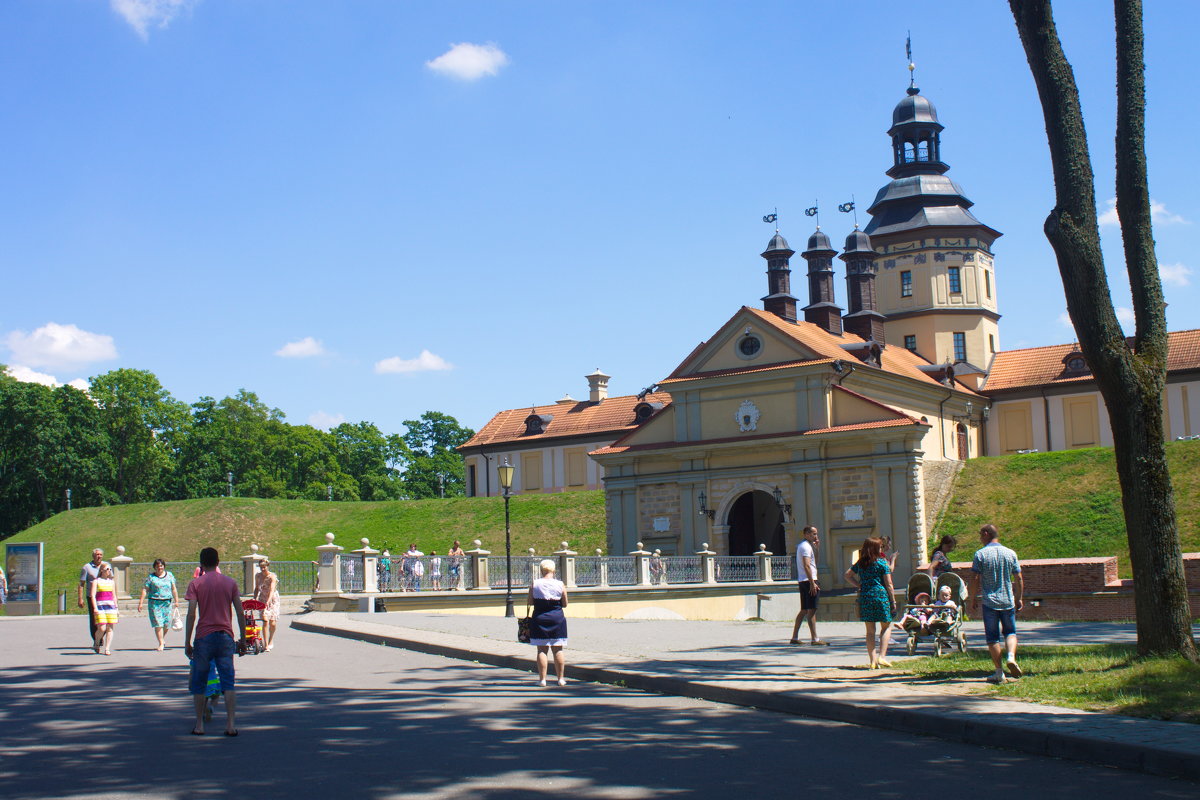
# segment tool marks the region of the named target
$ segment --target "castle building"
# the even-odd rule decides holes
[[[556,491],[600,485],[601,469],[610,553],[645,548],[679,555],[709,548],[720,554],[745,555],[764,547],[775,553],[791,553],[807,523],[823,530],[818,567],[825,586],[841,586],[843,569],[866,536],[889,536],[898,554],[897,572],[908,574],[926,561],[933,518],[963,461],[976,456],[1112,444],[1105,411],[1083,357],[1075,345],[999,352],[998,284],[992,246],[1002,234],[979,220],[942,158],[941,126],[934,105],[912,85],[892,113],[890,181],[876,193],[865,230],[855,226],[838,250],[818,226],[800,254],[806,265],[807,304],[791,293],[792,249],[778,230],[763,250],[768,285],[762,308],[740,307],[656,386],[658,392],[610,400],[593,390],[586,404],[567,399],[556,405],[503,411],[460,449],[467,461],[470,494],[495,494],[495,458],[514,458],[520,491]],[[1191,436],[1200,425],[1200,330],[1172,334],[1166,404],[1171,436]],[[844,263],[846,308],[838,305],[834,264]],[[579,468],[583,452],[598,470]],[[482,491],[476,475],[491,475]]]

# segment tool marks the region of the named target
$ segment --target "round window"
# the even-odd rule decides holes
[[[761,340],[755,336],[751,335],[746,335],[738,342],[738,350],[741,356],[747,358],[751,358],[758,354],[762,346]]]

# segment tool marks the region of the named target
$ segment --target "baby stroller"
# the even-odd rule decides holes
[[[242,606],[246,620],[246,648],[248,652],[256,655],[265,651],[264,628],[265,624],[264,617],[265,604],[255,600],[244,600]]]
[[[907,638],[906,649],[907,655],[913,655],[922,639],[932,639],[937,657],[957,646],[959,652],[966,651],[966,637],[961,625],[965,616],[965,602],[968,598],[967,588],[961,577],[952,572],[944,572],[935,583],[927,573],[915,573],[909,580],[907,590],[907,602],[904,611],[915,615],[923,613],[931,619],[924,625],[906,630]],[[957,610],[952,613],[941,612],[939,607],[932,605],[932,598],[939,597],[942,587],[949,587],[951,600],[955,602]],[[919,601],[921,595],[926,596]]]

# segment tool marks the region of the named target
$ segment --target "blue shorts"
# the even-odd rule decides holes
[[[998,643],[1002,640],[1001,629],[1004,637],[1016,634],[1015,617],[1016,612],[1015,608],[998,610],[983,605],[982,609],[986,643],[989,645]]]
[[[234,640],[228,632],[218,631],[195,640],[193,644],[193,654],[189,684],[190,693],[194,695],[205,695],[209,678],[210,664],[215,665],[218,675],[221,692],[234,691],[235,680],[233,658],[235,647]]]

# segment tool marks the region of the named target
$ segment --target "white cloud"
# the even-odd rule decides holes
[[[6,370],[9,375],[18,381],[36,383],[53,388],[63,385],[55,376],[37,371],[22,365],[11,365]],[[77,378],[65,384],[86,392],[89,388],[89,384],[85,379]]]
[[[1153,224],[1165,226],[1181,224],[1190,225],[1191,221],[1180,215],[1168,211],[1163,203],[1156,201],[1152,198],[1150,202],[1151,220]],[[1107,202],[1107,208],[1099,217],[1099,225],[1104,226],[1119,226],[1119,218],[1116,208],[1116,198],[1110,198]]]
[[[486,76],[495,76],[509,61],[508,56],[496,45],[492,43],[481,45],[469,43],[459,43],[451,45],[449,50],[436,58],[425,63],[426,67],[434,72],[464,81],[474,81]]]
[[[317,340],[310,336],[294,342],[289,342],[275,352],[276,356],[287,358],[302,358],[320,356],[326,352],[321,341]]]
[[[328,430],[346,422],[344,415],[340,414],[330,414],[322,410],[319,410],[308,417],[308,424],[319,429]]]
[[[1134,328],[1136,323],[1134,311],[1128,307],[1118,306],[1115,310],[1117,317],[1123,328],[1128,331]]]
[[[1159,268],[1160,276],[1163,282],[1177,286],[1187,286],[1190,282],[1189,276],[1193,275],[1193,270],[1189,267],[1182,263],[1166,264],[1160,263]]]
[[[15,361],[37,367],[77,367],[96,362],[115,359],[118,355],[112,337],[82,330],[73,324],[63,325],[51,322],[29,334],[22,331],[13,331],[6,337],[5,342]]]
[[[164,29],[177,17],[191,6],[196,0],[110,0],[111,9],[121,16],[135,31],[143,41],[147,40],[151,28]]]
[[[1062,326],[1073,330],[1073,324],[1068,312],[1064,311],[1058,317],[1058,323]]]
[[[427,371],[444,371],[453,369],[453,365],[427,350],[422,350],[419,356],[413,359],[403,359],[397,356],[391,357],[377,362],[374,366],[374,370],[377,374],[422,372]]]

